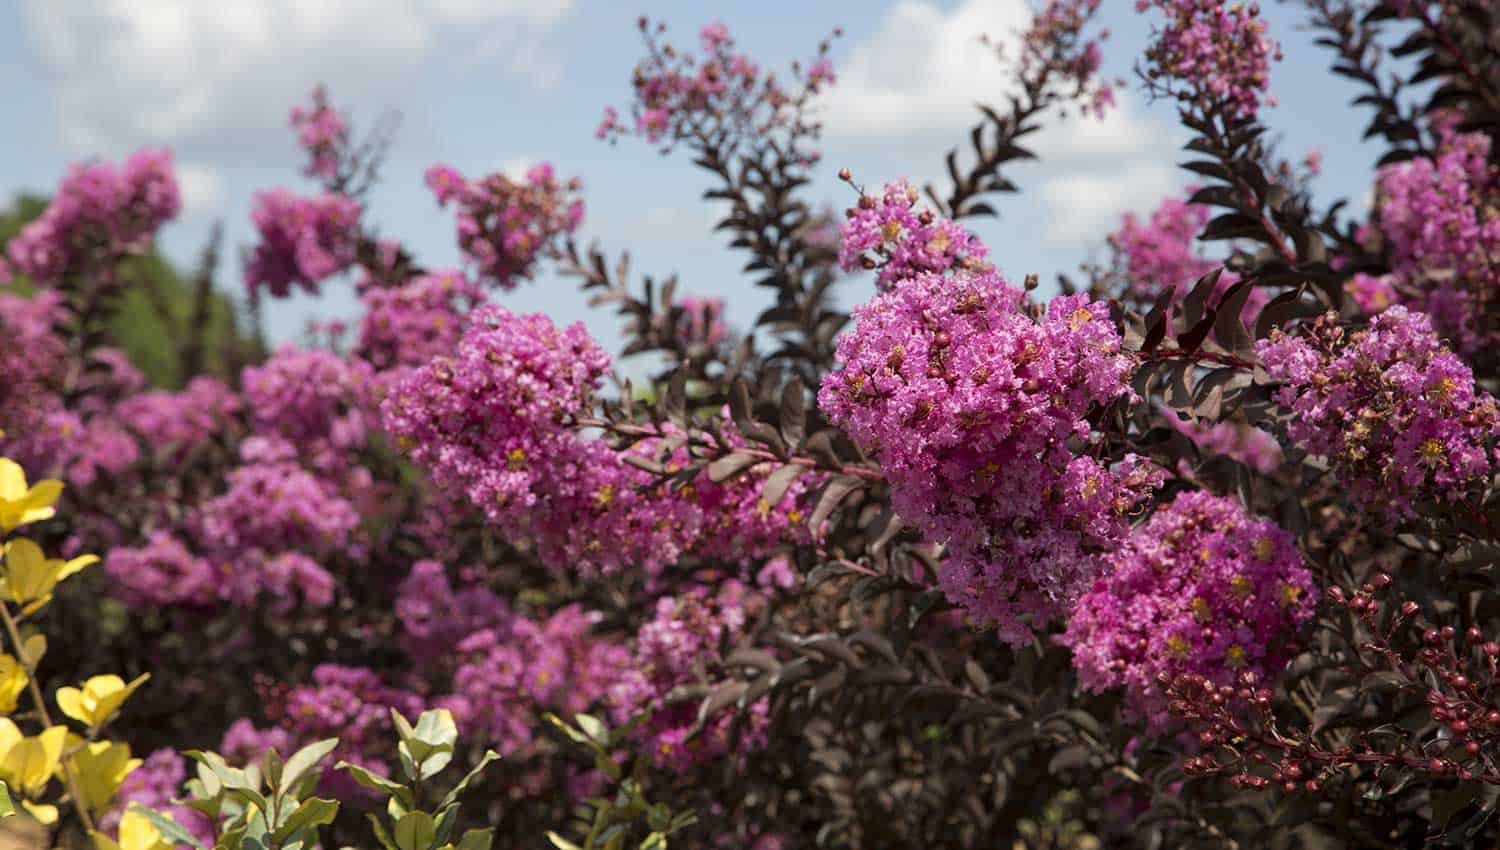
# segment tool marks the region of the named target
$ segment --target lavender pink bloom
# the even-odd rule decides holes
[[[1290,654],[1288,644],[1297,629],[1313,617],[1318,592],[1291,535],[1271,521],[1251,516],[1238,501],[1203,492],[1188,492],[1157,510],[1149,521],[1130,533],[1109,559],[1111,567],[1077,601],[1062,642],[1071,647],[1082,686],[1093,691],[1122,686],[1133,706],[1156,724],[1167,720],[1158,677],[1191,673],[1206,676],[1218,684],[1233,684],[1244,670],[1256,673],[1263,680],[1276,676]]]

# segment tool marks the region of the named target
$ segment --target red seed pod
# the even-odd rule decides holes
[[[1455,689],[1464,690],[1468,689],[1470,682],[1466,676],[1461,674],[1452,676],[1451,683]]]
[[[1283,784],[1284,790],[1288,793],[1293,793],[1297,790],[1297,786],[1295,782],[1288,781]]]
[[[1480,643],[1483,639],[1483,632],[1476,627],[1471,626],[1466,631],[1465,635],[1468,642],[1473,643]]]
[[[1408,601],[1403,603],[1400,609],[1401,613],[1407,617],[1415,616],[1420,611],[1420,606],[1414,601]]]
[[[1380,573],[1371,578],[1370,584],[1377,590],[1383,590],[1389,587],[1392,583],[1392,577],[1385,573]]]
[[[1446,771],[1447,764],[1443,759],[1435,758],[1429,761],[1428,767],[1433,773],[1442,774]]]
[[[1316,792],[1320,790],[1320,783],[1316,780],[1309,779],[1304,784],[1305,789],[1310,792]]]
[[[1453,721],[1449,726],[1456,735],[1463,735],[1468,732],[1470,727],[1468,722],[1461,718]]]
[[[1471,740],[1466,742],[1464,746],[1465,750],[1471,755],[1478,755],[1481,749],[1480,744],[1476,741]]]
[[[1441,636],[1444,641],[1451,641],[1456,634],[1456,629],[1450,625],[1446,625],[1441,628],[1440,632]]]
[[[1494,726],[1500,726],[1500,711],[1495,710],[1491,710],[1484,715],[1484,720],[1487,725]]]
[[[1429,645],[1434,646],[1440,643],[1442,639],[1441,631],[1434,629],[1429,629],[1423,633],[1423,641]]]
[[[1492,658],[1500,655],[1500,643],[1489,641],[1484,644],[1483,650],[1486,655]]]
[[[839,170],[838,175],[839,179],[846,182],[852,180],[852,175],[850,170],[848,167],[844,167]]]

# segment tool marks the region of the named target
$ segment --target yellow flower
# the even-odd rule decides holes
[[[16,709],[20,693],[25,689],[28,679],[24,666],[13,656],[8,654],[0,654],[0,713],[8,714]]]
[[[67,729],[63,726],[53,726],[32,737],[23,737],[14,723],[8,718],[0,718],[0,778],[4,779],[10,788],[29,798],[38,796],[43,792],[54,773],[59,769],[61,756],[67,736]],[[26,799],[23,804],[31,814],[43,823],[52,823],[58,818],[55,806],[32,803]]]
[[[1239,668],[1244,666],[1247,662],[1246,658],[1247,656],[1246,650],[1238,644],[1229,646],[1226,652],[1226,664],[1232,668]]]
[[[107,721],[128,697],[149,678],[149,674],[143,674],[127,684],[121,677],[114,675],[91,676],[83,685],[82,689],[73,687],[60,687],[55,695],[58,706],[64,714],[94,729]]]
[[[84,804],[92,813],[102,813],[111,803],[125,778],[142,763],[141,759],[131,757],[129,744],[110,741],[98,741],[87,744],[72,756],[72,765]]]
[[[42,480],[28,488],[24,472],[20,466],[8,458],[0,458],[0,533],[6,533],[21,525],[51,518],[55,513],[54,504],[59,497],[63,486],[61,482],[53,479]]]
[[[149,819],[132,809],[128,809],[122,816],[119,825],[117,841],[100,832],[92,833],[96,850],[172,850],[173,845],[165,840]]]
[[[47,559],[38,545],[26,538],[18,538],[5,544],[5,573],[0,584],[0,594],[20,605],[49,598],[56,585],[67,578],[99,560],[96,555],[85,555],[65,561],[61,559]]]

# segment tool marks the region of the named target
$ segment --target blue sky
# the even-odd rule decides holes
[[[945,150],[963,140],[979,99],[999,100],[1009,84],[1005,68],[976,44],[980,32],[1002,37],[1026,25],[1025,0],[684,2],[669,0],[429,0],[24,0],[0,6],[0,90],[6,91],[10,130],[0,136],[0,196],[49,190],[71,161],[92,156],[117,157],[146,144],[175,148],[188,206],[161,238],[169,255],[190,263],[214,219],[223,219],[234,254],[221,272],[221,286],[239,293],[238,248],[250,243],[249,204],[254,191],[280,184],[310,192],[285,114],[312,84],[323,80],[363,127],[384,110],[400,111],[403,120],[368,214],[384,235],[402,239],[430,268],[456,265],[451,216],[438,209],[420,181],[423,169],[437,161],[477,174],[544,159],[584,181],[588,211],[583,232],[613,254],[627,248],[638,272],[682,275],[681,291],[723,295],[743,325],[765,300],[738,271],[743,260],[711,232],[718,210],[697,200],[708,181],[681,155],[664,158],[642,143],[603,144],[592,136],[603,106],[627,100],[629,73],[641,51],[633,22],[641,12],[669,23],[678,43],[692,44],[702,23],[723,19],[743,48],[773,67],[810,55],[820,37],[840,25],[845,33],[832,52],[840,80],[827,100],[824,160],[810,192],[842,209],[852,198],[835,173],[846,165],[867,185],[903,175],[918,181],[940,175]],[[1146,102],[1130,71],[1147,39],[1152,16],[1135,13],[1133,0],[1104,0],[1107,69],[1128,82],[1120,110],[1104,123],[1070,117],[1033,138],[1043,161],[1014,169],[1022,194],[1000,198],[1001,219],[975,224],[1000,268],[1015,280],[1034,271],[1046,280],[1101,252],[1103,238],[1125,210],[1145,211],[1187,180],[1173,165],[1184,158],[1171,104]],[[1365,198],[1378,148],[1358,141],[1367,116],[1346,106],[1353,86],[1327,73],[1329,53],[1313,45],[1300,4],[1275,3],[1264,12],[1287,57],[1273,69],[1272,87],[1281,104],[1264,114],[1292,156],[1318,146],[1326,156],[1319,197]],[[514,310],[545,310],[561,320],[583,319],[608,344],[619,340],[612,315],[587,310],[571,282],[547,276],[501,299]],[[333,284],[321,299],[299,298],[271,305],[268,329],[276,340],[296,338],[307,318],[349,316],[356,307],[346,284]],[[845,284],[846,300],[864,299],[868,284],[858,278]]]

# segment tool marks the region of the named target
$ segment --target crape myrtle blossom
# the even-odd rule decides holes
[[[607,699],[613,721],[617,726],[646,711],[650,718],[634,733],[645,754],[656,764],[679,772],[734,752],[730,735],[734,713],[726,712],[710,720],[704,730],[690,740],[689,735],[697,720],[698,704],[691,702],[667,705],[664,697],[679,686],[700,683],[700,671],[722,660],[718,652],[721,645],[732,642],[744,631],[749,613],[748,604],[756,601],[745,588],[733,581],[724,584],[716,595],[689,592],[658,599],[654,616],[637,634],[634,659],[610,690]],[[753,705],[738,742],[739,753],[761,745],[768,718],[765,700]]]
[[[796,86],[784,85],[774,73],[766,72],[749,55],[736,52],[734,41],[724,23],[710,23],[700,31],[700,51],[678,50],[659,41],[666,28],[641,17],[639,24],[647,43],[648,56],[638,64],[632,77],[635,97],[628,111],[632,120],[628,123],[614,107],[607,108],[595,135],[613,141],[624,135],[639,135],[652,144],[678,142],[710,128],[747,137],[761,137],[788,130],[794,136],[808,129],[802,111],[809,100],[836,80],[825,41],[811,62],[794,64],[790,72]],[[816,152],[795,150],[795,142],[789,158],[805,162],[817,161]]]
[[[816,484],[816,474],[795,483],[774,506],[760,496],[769,464],[728,482],[710,482],[705,474],[675,491],[660,477],[624,461],[621,453],[601,439],[580,433],[575,424],[591,412],[594,396],[611,362],[579,323],[560,331],[542,314],[519,316],[495,305],[476,310],[454,356],[440,356],[396,382],[382,404],[385,429],[444,488],[456,488],[481,508],[503,538],[532,545],[541,561],[554,568],[612,572],[632,566],[656,573],[690,551],[702,557],[747,563],[794,534],[803,533],[804,497]],[[683,435],[666,425],[661,435],[639,441],[626,451],[671,470],[685,468],[692,460],[679,439],[673,448],[666,441]],[[731,448],[741,438],[727,427]]]
[[[1483,133],[1457,133],[1439,128],[1440,146],[1434,159],[1421,157],[1383,167],[1378,178],[1375,224],[1389,254],[1390,274],[1354,284],[1357,291],[1371,294],[1359,299],[1362,307],[1374,312],[1399,298],[1406,306],[1428,313],[1435,328],[1468,358],[1494,342],[1497,331],[1487,325],[1486,312],[1500,286],[1500,173],[1489,164],[1491,140]]]
[[[130,156],[121,167],[107,162],[75,163],[60,183],[53,198],[41,216],[26,225],[8,244],[9,266],[40,284],[52,284],[73,273],[107,271],[120,257],[144,251],[159,228],[178,214],[181,205],[179,189],[172,168],[172,153],[164,149],[144,149]]]
[[[472,181],[447,165],[435,165],[426,171],[426,183],[441,207],[452,203],[457,213],[457,241],[463,256],[478,278],[508,291],[535,275],[538,260],[557,253],[561,242],[579,228],[585,211],[580,193],[582,183],[576,178],[561,182],[550,164],[540,163],[529,168],[521,181],[499,172]]]
[[[976,237],[951,220],[938,216],[930,209],[918,207],[919,193],[912,184],[904,180],[886,184],[881,195],[862,195],[857,205],[847,210],[840,228],[839,264],[843,270],[877,269],[877,286],[884,291],[896,282],[925,272],[942,273],[952,270],[984,271],[991,267],[985,261],[987,249]]]
[[[1313,454],[1324,456],[1357,504],[1397,517],[1414,515],[1417,501],[1462,501],[1494,471],[1493,437],[1500,418],[1494,398],[1476,387],[1472,370],[1441,342],[1426,315],[1396,305],[1375,316],[1367,330],[1348,331],[1330,314],[1320,317],[1295,336],[1276,330],[1256,347],[1268,375],[1282,384],[1275,399],[1294,413],[1286,426],[1291,440]]]
[[[959,272],[950,276],[928,273],[902,281],[853,313],[857,326],[838,341],[839,367],[823,379],[818,402],[833,422],[876,457],[892,487],[893,507],[930,537],[949,546],[940,584],[975,620],[998,627],[1002,640],[1029,640],[1030,626],[1055,618],[1103,567],[1100,553],[1126,533],[1127,517],[1163,474],[1132,455],[1113,465],[1074,451],[1070,441],[1088,442],[1093,430],[1085,417],[1093,407],[1128,398],[1131,367],[1105,304],[1079,296],[1056,297],[1037,318],[1023,293],[993,273]]]
[[[1274,98],[1267,96],[1270,61],[1282,59],[1281,46],[1269,37],[1257,3],[1227,3],[1220,0],[1136,0],[1137,13],[1155,7],[1165,14],[1166,24],[1154,32],[1154,41],[1146,51],[1150,79],[1168,84],[1178,97],[1203,107],[1219,103],[1241,118],[1253,116],[1262,104],[1275,106]]]
[[[1172,291],[1174,304],[1185,298],[1202,276],[1223,266],[1223,262],[1205,257],[1197,239],[1210,218],[1210,209],[1205,205],[1191,203],[1182,197],[1168,197],[1144,220],[1133,213],[1124,213],[1120,228],[1107,237],[1110,256],[1109,272],[1121,282],[1123,300],[1141,311],[1149,310],[1164,292]],[[1251,327],[1270,297],[1265,289],[1256,287],[1248,294],[1240,313],[1242,322]],[[1215,303],[1241,279],[1228,269],[1221,271],[1209,297],[1209,303]],[[1186,192],[1190,197],[1197,187],[1188,186]]]
[[[330,104],[326,88],[319,84],[311,92],[309,106],[298,105],[291,110],[289,123],[297,133],[298,144],[307,153],[309,160],[303,171],[305,176],[330,182],[338,177],[340,165],[349,142],[349,126],[344,116]]]
[[[316,296],[322,281],[347,270],[357,262],[361,234],[360,219],[363,209],[358,201],[342,194],[330,193],[312,197],[297,196],[284,188],[257,193],[251,217],[260,238],[244,268],[245,284],[252,297],[264,289],[277,298],[289,297],[295,285]]]
[[[360,322],[354,354],[378,370],[422,366],[433,358],[455,350],[462,335],[469,311],[484,301],[483,292],[460,271],[449,270],[433,272],[408,279],[398,287],[370,287],[360,297],[367,310]]]
[[[1183,493],[1126,536],[1109,559],[1110,567],[1076,602],[1062,642],[1071,647],[1082,686],[1094,691],[1123,686],[1132,705],[1158,725],[1167,719],[1165,702],[1158,685],[1159,677],[1191,673],[1205,676],[1217,684],[1232,684],[1247,670],[1264,680],[1276,674],[1289,656],[1288,641],[1314,614],[1318,592],[1291,535],[1273,522],[1250,515],[1238,501],[1200,491]]]
[[[495,626],[478,630],[447,649],[458,654],[459,664],[453,676],[453,693],[437,700],[454,712],[455,720],[489,739],[505,755],[523,753],[533,742],[533,732],[546,710],[568,716],[583,711],[602,698],[617,679],[636,664],[628,647],[617,641],[595,636],[591,633],[600,616],[571,604],[540,621],[522,616],[503,616]]]
[[[1050,0],[1034,15],[1031,26],[1022,34],[1020,76],[1025,81],[1061,80],[1064,97],[1081,103],[1085,111],[1101,119],[1109,107],[1114,106],[1114,87],[1122,84],[1101,79],[1098,74],[1102,61],[1101,43],[1109,38],[1109,30],[1102,30],[1094,37],[1085,37],[1084,31],[1101,5],[1101,0]]]

